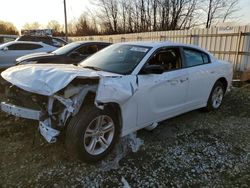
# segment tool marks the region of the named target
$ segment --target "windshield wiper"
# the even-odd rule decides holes
[[[97,68],[99,67],[89,66],[85,66],[82,68],[93,69],[91,70],[101,71],[103,69]]]

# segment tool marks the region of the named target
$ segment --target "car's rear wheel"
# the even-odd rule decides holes
[[[221,105],[224,97],[225,92],[225,88],[223,84],[219,81],[217,81],[213,87],[208,100],[206,110],[210,110],[208,111],[219,109]]]
[[[100,160],[106,156],[110,152],[118,138],[119,134],[119,122],[116,117],[112,110],[108,109],[101,110],[96,107],[92,105],[93,106],[86,106],[72,119],[67,128],[66,137],[66,145],[70,156],[76,157],[83,161],[94,162]]]

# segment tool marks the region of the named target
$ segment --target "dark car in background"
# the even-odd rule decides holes
[[[111,45],[111,43],[103,42],[93,42],[80,41],[76,42],[73,42],[62,47],[50,53],[37,53],[23,56],[17,59],[16,60],[17,65],[23,64],[36,63],[42,63],[63,64],[76,64],[93,54],[110,45]]]
[[[66,42],[66,41],[58,37],[44,36],[28,35],[23,35],[19,37],[15,40],[18,41],[27,41],[38,42],[42,42],[49,45],[57,47],[61,47],[69,43]]]

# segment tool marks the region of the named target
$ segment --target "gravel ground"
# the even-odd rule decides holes
[[[124,157],[120,160],[119,166],[110,166],[114,168],[108,171],[103,162],[95,164],[88,164],[70,160],[66,153],[64,146],[63,139],[59,140],[56,144],[49,145],[41,137],[37,131],[37,126],[35,122],[16,119],[0,114],[1,121],[0,130],[0,187],[112,187],[123,187],[124,183],[133,187],[250,187],[250,87],[245,86],[244,88],[235,88],[226,96],[223,106],[218,111],[206,113],[198,110],[183,115],[163,122],[154,130],[150,132],[144,130],[138,131],[138,137],[145,142],[136,153],[129,151],[121,153]]]

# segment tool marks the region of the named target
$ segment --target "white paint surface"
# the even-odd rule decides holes
[[[150,125],[192,110],[206,106],[208,98],[215,81],[223,76],[228,82],[228,86],[231,86],[232,74],[232,66],[228,63],[219,61],[211,56],[211,62],[210,64],[176,70],[159,74],[146,74],[142,75],[138,74],[140,69],[157,49],[163,47],[173,46],[172,43],[161,43],[163,42],[154,43],[146,42],[145,46],[151,45],[152,49],[149,52],[142,60],[130,75],[122,75],[101,71],[95,71],[88,69],[71,65],[38,64],[34,65],[23,65],[10,68],[1,74],[4,79],[17,86],[27,91],[37,93],[42,95],[51,96],[60,90],[68,86],[71,81],[76,78],[87,79],[99,79],[99,83],[96,98],[96,103],[103,104],[113,102],[118,104],[121,110],[122,128],[122,132],[121,137]],[[199,47],[189,46],[198,50],[202,50]],[[141,41],[140,45],[145,44]],[[179,44],[173,44],[176,46]]]

